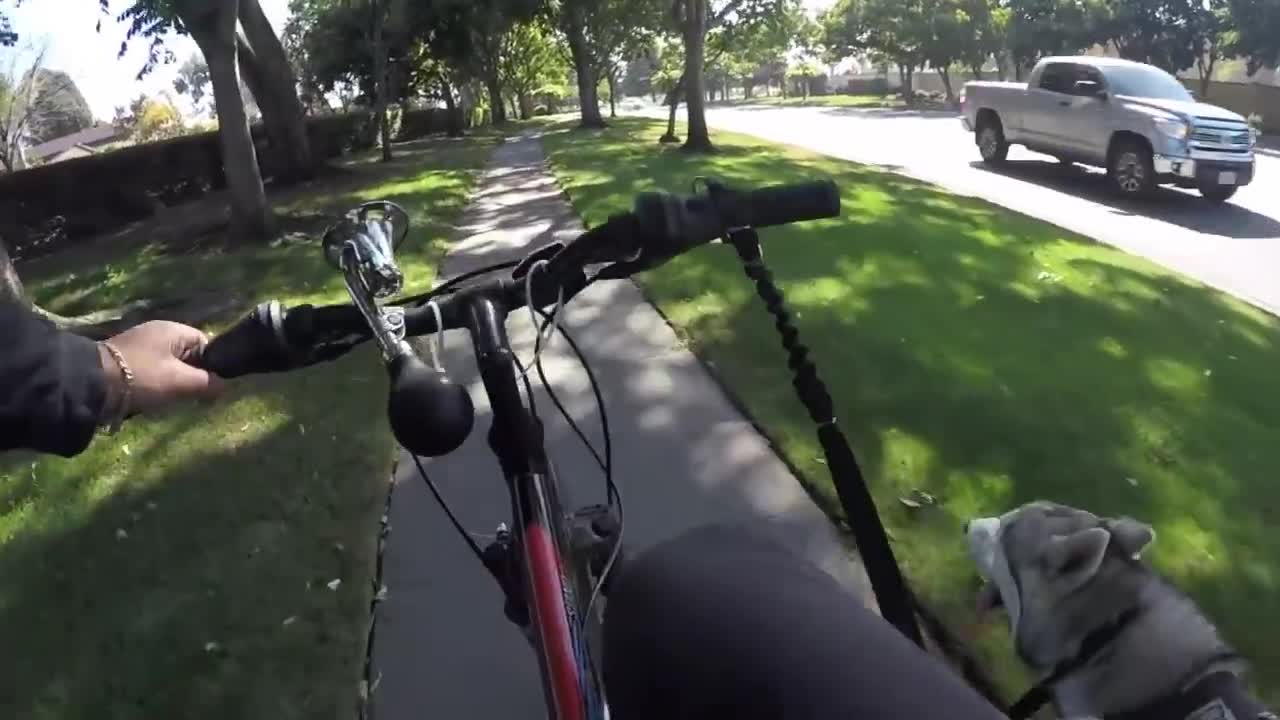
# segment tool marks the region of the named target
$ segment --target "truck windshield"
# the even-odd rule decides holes
[[[1108,66],[1104,70],[1111,91],[1115,94],[1135,97],[1182,101],[1193,101],[1191,94],[1179,81],[1165,72],[1153,66]]]

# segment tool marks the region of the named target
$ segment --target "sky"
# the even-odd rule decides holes
[[[13,0],[0,0],[0,7],[6,11],[21,38],[18,49],[20,63],[43,47],[46,51],[45,67],[67,72],[76,83],[98,119],[108,121],[112,119],[116,107],[125,105],[140,94],[154,95],[167,90],[184,112],[191,113],[190,103],[173,92],[173,82],[178,66],[191,55],[198,54],[198,48],[189,37],[171,35],[166,38],[166,46],[176,57],[176,63],[159,66],[139,82],[136,76],[146,61],[148,40],[139,38],[129,43],[126,54],[118,59],[117,54],[127,32],[127,25],[116,21],[115,16],[130,4],[125,0],[111,0],[111,15],[101,15],[98,0],[27,0],[15,9]],[[288,16],[288,0],[258,0],[279,35]],[[810,11],[819,11],[832,5],[835,0],[801,0]],[[0,72],[8,71],[10,62],[0,62]],[[7,50],[9,61],[16,50]],[[101,30],[96,29],[101,18]]]
[[[116,21],[115,16],[130,3],[120,0],[111,0],[111,15],[102,16],[98,0],[27,0],[15,9],[12,0],[0,0],[0,9],[4,9],[20,39],[17,51],[21,59],[29,58],[41,47],[46,47],[45,68],[67,72],[86,98],[96,118],[106,121],[113,119],[115,107],[125,105],[139,94],[157,94],[162,91],[173,93],[173,80],[180,63],[193,54],[198,54],[198,48],[190,38],[173,35],[166,37],[166,45],[176,56],[175,64],[159,66],[140,82],[136,76],[145,63],[149,41],[141,38],[131,41],[124,57],[117,58],[121,43],[126,37],[127,25]],[[279,35],[288,16],[288,0],[259,0],[262,7]],[[14,50],[6,50],[10,56],[0,66],[0,72],[8,71]],[[179,107],[189,111],[189,103],[177,97]],[[101,32],[95,29],[101,17]]]

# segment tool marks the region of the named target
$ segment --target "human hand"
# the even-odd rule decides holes
[[[100,358],[108,383],[108,400],[104,407],[115,411],[106,417],[122,418],[137,413],[149,413],[180,400],[216,397],[222,390],[223,382],[217,376],[188,363],[200,355],[209,339],[202,331],[182,324],[165,321],[151,321],[131,328],[106,341],[118,351],[133,375],[131,386],[127,390],[124,371],[104,343],[99,346]],[[122,409],[120,403],[127,394],[127,406]]]

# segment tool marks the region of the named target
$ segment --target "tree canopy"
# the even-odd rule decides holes
[[[86,100],[70,76],[65,72],[39,67],[31,70],[23,77],[22,84],[34,83],[33,114],[27,126],[27,133],[34,143],[41,143],[86,129],[94,124],[93,114]]]
[[[943,74],[955,63],[977,71],[992,60],[1002,75],[1006,67],[1025,68],[1044,56],[1077,53],[1096,46],[1107,47],[1122,57],[1155,65],[1173,73],[1196,67],[1205,82],[1221,58],[1246,57],[1250,71],[1280,61],[1280,0],[841,0],[823,16],[823,41],[831,54],[875,53],[909,71],[929,67]]]

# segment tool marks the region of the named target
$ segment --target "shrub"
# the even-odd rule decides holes
[[[176,205],[225,186],[217,132],[207,132],[132,146],[96,155],[43,166],[0,176],[0,241],[6,242],[14,258],[35,256],[150,216],[160,207]],[[361,112],[308,118],[308,132],[314,157],[321,162],[352,151],[370,148],[373,136],[368,113]],[[444,130],[445,110],[406,112],[401,137],[415,137]],[[254,126],[253,133],[262,172],[268,179],[277,165],[261,126]]]

